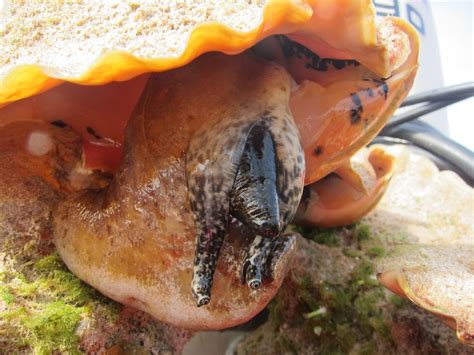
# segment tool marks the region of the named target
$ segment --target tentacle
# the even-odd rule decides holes
[[[276,273],[279,267],[278,266],[282,261],[287,254],[295,247],[297,238],[295,233],[287,233],[274,240],[270,254],[266,262],[264,277],[270,280],[275,280],[277,277]]]
[[[236,217],[254,233],[255,237],[245,256],[241,271],[241,280],[242,284],[246,283],[252,289],[257,289],[261,287],[264,273],[268,271],[265,266],[282,229],[282,223],[285,228],[289,221],[287,216],[282,216],[280,222],[280,202],[277,176],[286,169],[279,169],[275,148],[275,143],[269,127],[268,121],[259,121],[252,128],[247,139],[231,195],[231,214]],[[295,205],[301,191],[301,180],[295,179],[290,185],[295,184],[295,188],[300,190],[290,204]],[[282,195],[283,198],[292,198]],[[298,165],[297,161],[293,164]]]
[[[259,235],[257,235],[250,246],[245,257],[241,272],[241,280],[242,284],[246,283],[250,288],[255,290],[261,287],[264,271],[264,267],[273,247],[274,239],[265,238]]]
[[[216,267],[216,263],[223,243],[226,230],[222,224],[223,221],[216,221],[215,225],[198,226],[199,232],[196,244],[196,249],[193,274],[192,287],[192,292],[197,302],[198,307],[208,304],[210,301],[210,292],[212,285],[213,274],[214,274]]]
[[[198,130],[190,143],[186,157],[186,165],[188,185],[188,193],[191,207],[196,225],[197,235],[192,284],[192,291],[199,307],[210,302],[210,293],[217,260],[225,235],[229,218],[230,204],[230,198],[239,167],[240,159],[244,149],[246,138],[254,120],[260,118],[253,115],[241,116],[239,124],[229,125],[230,116],[216,122],[209,130]]]
[[[293,234],[286,234],[273,239],[264,238],[259,235],[255,237],[245,257],[241,273],[241,282],[246,284],[252,289],[257,289],[261,287],[263,281],[266,280],[271,281],[275,279],[278,265],[286,254],[293,248],[296,241],[296,236]]]
[[[259,121],[252,128],[247,139],[231,195],[231,213],[236,217],[256,235],[247,252],[241,271],[241,280],[242,284],[246,283],[252,289],[259,289],[262,283],[262,269],[272,248],[273,238],[277,237],[280,232],[280,219],[279,200],[277,188],[277,172],[275,146],[273,138],[268,128],[268,123],[264,121]]]
[[[200,307],[210,301],[210,293],[214,273],[221,246],[225,236],[230,212],[256,235],[265,238],[275,238],[290,221],[295,213],[302,193],[304,175],[304,160],[296,129],[286,106],[280,105],[275,108],[267,109],[250,120],[247,116],[233,119],[238,122],[231,125],[224,119],[217,122],[210,129],[196,133],[189,146],[187,157],[187,173],[190,202],[197,228],[196,251],[192,285],[193,293]],[[255,281],[252,285],[257,285],[262,278],[257,275],[261,271],[250,268],[249,278]],[[265,264],[268,255],[262,257],[260,264]]]

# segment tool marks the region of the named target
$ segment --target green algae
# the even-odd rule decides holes
[[[52,294],[68,303],[79,305],[83,305],[90,301],[92,296],[93,297],[97,292],[85,284],[68,270],[57,254],[52,254],[37,261],[34,265],[34,269],[43,275],[34,282],[41,291]]]
[[[284,351],[285,353],[298,354],[298,352],[300,348],[297,343],[288,337],[284,335],[282,335],[277,340],[280,346]]]
[[[3,286],[0,286],[0,298],[8,305],[12,304],[14,302],[15,298],[15,297],[11,291],[10,287],[1,285]]]
[[[319,304],[312,291],[312,281],[309,275],[305,275],[300,279],[296,281],[297,287],[296,292],[296,296],[301,302],[306,304],[310,308],[313,310],[317,308]]]
[[[271,324],[273,331],[276,332],[284,322],[284,317],[283,317],[285,310],[285,300],[282,294],[280,292],[270,303],[268,306],[269,314],[269,324]],[[259,340],[263,340],[260,337]]]
[[[288,291],[281,291],[269,306],[269,324],[271,324],[272,335],[259,336],[260,341],[273,342],[277,353],[293,353],[300,349],[313,349],[322,354],[343,354],[347,353],[368,354],[373,353],[382,346],[388,348],[393,344],[381,304],[386,303],[384,288],[376,282],[375,267],[373,260],[385,254],[385,249],[379,240],[371,234],[369,226],[360,223],[341,228],[325,230],[321,229],[295,228],[305,238],[313,242],[330,247],[344,246],[339,254],[341,258],[347,258],[354,267],[343,272],[348,274],[346,280],[336,282],[329,279],[318,280],[309,272],[294,278],[295,287],[292,294]],[[298,303],[296,308],[298,315],[288,315],[288,305],[295,296]],[[304,346],[299,338],[293,338],[296,327],[303,340]],[[293,328],[292,333],[284,330],[288,328]],[[299,344],[297,350],[292,344]],[[377,338],[377,344],[373,343]]]
[[[364,255],[363,254],[361,251],[350,248],[344,248],[342,251],[345,256],[353,258],[358,258]]]
[[[395,308],[399,309],[409,304],[409,303],[406,299],[399,296],[395,294],[391,294],[388,296],[388,300]]]
[[[303,237],[319,244],[334,247],[340,246],[340,240],[338,234],[338,229],[334,228],[325,229],[321,228],[312,228],[296,226],[292,226],[292,230],[293,230],[303,236]]]
[[[381,257],[385,255],[385,251],[384,248],[377,246],[373,247],[371,247],[367,252],[367,254],[371,257],[376,258]]]
[[[62,301],[56,301],[45,304],[37,309],[27,309],[23,307],[2,313],[2,318],[10,322],[23,337],[17,340],[17,345],[25,346],[29,346],[35,354],[49,354],[55,351],[66,351],[72,353],[78,353],[78,347],[79,337],[76,333],[76,329],[82,318],[82,313],[86,312],[85,307],[77,307],[67,304]]]
[[[117,320],[120,306],[104,297],[70,273],[57,254],[50,254],[32,263],[24,264],[20,271],[4,271],[0,288],[0,296],[6,304],[6,310],[0,313],[0,327],[10,343],[20,348],[27,347],[37,354],[47,354],[57,351],[71,353],[78,353],[79,339],[78,329],[81,323],[89,318],[99,309],[106,319],[113,323]]]
[[[321,332],[319,344],[322,353],[330,353],[349,352],[356,343],[368,343],[372,341],[372,334],[375,332],[389,341],[388,329],[385,324],[379,303],[383,298],[383,288],[366,280],[370,280],[369,276],[361,278],[361,274],[366,276],[369,269],[365,264],[353,273],[349,286],[347,285],[325,283],[320,286],[319,293],[320,307],[324,307],[327,311],[324,315],[310,319],[313,327],[321,327]]]
[[[366,224],[360,223],[358,223],[355,227],[355,233],[356,237],[359,242],[366,240],[370,240],[371,239],[371,235],[370,226]]]
[[[374,332],[387,341],[391,341],[387,325],[385,324],[383,312],[380,304],[384,299],[384,289],[377,281],[375,277],[375,267],[371,259],[384,254],[384,249],[378,245],[379,241],[371,235],[369,226],[362,224],[357,224],[352,227],[353,238],[345,253],[349,258],[357,258],[358,262],[350,274],[350,278],[346,284],[322,282],[318,291],[322,306],[327,307],[327,317],[313,320],[322,328],[321,344],[323,353],[327,350],[333,352],[349,352],[356,344],[371,344]]]

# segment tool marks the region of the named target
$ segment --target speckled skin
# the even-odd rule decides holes
[[[267,168],[259,172],[259,176],[249,177],[251,185],[256,185],[261,178],[268,185],[275,185],[269,196],[263,196],[254,191],[241,208],[250,210],[263,206],[273,205],[276,199],[276,219],[272,232],[268,232],[264,220],[272,219],[270,215],[263,218],[257,213],[248,213],[242,212],[240,216],[235,216],[257,235],[257,238],[276,238],[291,220],[299,203],[303,188],[304,158],[297,131],[287,106],[289,81],[284,71],[277,66],[269,65],[264,75],[280,77],[284,86],[280,89],[273,90],[265,80],[252,82],[257,88],[261,87],[256,93],[244,101],[230,104],[235,106],[222,112],[216,121],[200,128],[193,135],[186,156],[186,166],[190,201],[197,228],[196,251],[192,285],[193,293],[199,306],[206,304],[210,301],[210,294],[216,262],[226,234],[230,211],[236,202],[232,197],[236,192],[246,188],[239,184],[238,174],[244,152],[252,150],[252,155],[262,155],[260,164],[269,163]],[[273,243],[256,241],[250,251],[243,265],[254,265],[243,273],[250,278],[249,284],[258,289],[261,281],[254,273],[262,273],[254,268],[263,268]],[[261,253],[260,249],[267,249],[260,258],[260,265],[248,264],[253,254]],[[249,143],[263,146],[254,151]],[[273,147],[267,149],[263,147],[265,140]],[[211,74],[203,71],[203,77]],[[253,132],[258,132],[254,138]]]
[[[258,291],[241,284],[242,266],[249,246],[256,235],[238,223],[229,223],[229,194],[232,188],[240,155],[249,127],[257,120],[268,120],[278,159],[278,174],[279,208],[282,228],[291,219],[300,197],[304,178],[303,159],[297,132],[288,109],[290,80],[284,69],[246,55],[228,57],[217,54],[209,54],[180,69],[153,75],[127,127],[124,161],[107,189],[82,192],[60,204],[54,214],[55,243],[61,256],[72,272],[111,298],[145,311],[163,321],[187,328],[202,329],[219,329],[239,324],[251,318],[264,308],[279,288],[294,251],[292,237],[284,237],[272,247],[276,256],[266,261],[273,275]],[[196,235],[203,225],[196,224],[191,209],[193,204],[195,211],[205,211],[214,233],[219,229],[227,238],[216,242],[222,244],[212,287],[213,301],[205,307],[197,308],[191,290]],[[212,265],[203,261],[203,269],[212,273]],[[225,129],[236,134],[211,134]],[[198,242],[198,256],[202,247],[208,244]],[[195,191],[188,195],[188,185]]]

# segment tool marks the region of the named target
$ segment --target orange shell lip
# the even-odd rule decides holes
[[[207,23],[199,24],[191,31],[181,54],[177,56],[173,56],[157,58],[142,58],[135,55],[131,51],[111,50],[104,53],[89,63],[86,70],[73,76],[61,75],[55,67],[46,67],[33,63],[14,66],[5,73],[0,74],[1,89],[0,96],[0,107],[7,103],[35,95],[58,85],[65,81],[83,85],[102,85],[115,81],[124,81],[147,72],[159,72],[173,69],[185,65],[203,53],[214,51],[222,52],[228,54],[237,54],[252,46],[263,38],[277,32],[281,33],[292,32],[311,17],[312,11],[308,4],[293,2],[270,1],[264,8],[261,21],[256,27],[247,32],[241,32],[219,23]]]
[[[369,0],[338,1],[330,0],[287,1],[271,0],[266,2],[261,14],[261,20],[254,28],[242,32],[220,23],[215,22],[199,24],[192,29],[180,54],[161,57],[142,57],[135,55],[133,50],[104,50],[102,54],[86,64],[86,71],[67,76],[59,66],[64,67],[64,63],[47,66],[39,59],[28,62],[21,59],[21,48],[15,43],[22,40],[14,36],[8,43],[8,21],[10,17],[5,16],[5,27],[2,32],[7,50],[7,65],[0,69],[0,107],[10,102],[36,95],[54,87],[65,81],[83,85],[101,85],[115,81],[125,81],[143,73],[166,71],[186,64],[205,52],[217,51],[229,54],[237,54],[251,47],[263,39],[274,34],[291,34],[300,38],[315,38],[340,52],[357,60],[382,77],[390,75],[390,62],[386,47],[377,44],[374,7]],[[405,22],[402,27],[409,30],[411,36],[417,35]],[[43,43],[48,40],[54,45],[55,37],[50,38],[42,38]],[[18,27],[20,32],[22,23],[12,23]],[[61,27],[57,27],[58,36],[61,36]],[[341,27],[340,18],[346,19]],[[27,45],[35,45],[34,39],[32,44],[28,41]],[[48,57],[48,53],[44,51],[43,56]]]
[[[324,50],[335,52],[335,56],[346,56],[356,59],[377,77],[393,76],[385,82],[390,92],[386,98],[381,95],[371,99],[363,92],[370,87],[378,93],[377,84],[364,82],[362,74],[354,78],[337,78],[337,82],[327,84],[309,81],[302,83],[292,96],[290,106],[301,135],[307,165],[305,183],[309,184],[320,179],[336,169],[372,139],[380,131],[387,120],[406,95],[411,87],[418,64],[418,37],[414,29],[403,21],[395,18],[386,20],[409,37],[410,55],[392,74],[389,50],[378,42],[374,9],[369,1],[336,1],[322,0],[304,2],[278,1],[268,1],[262,11],[262,18],[256,27],[246,32],[237,31],[220,23],[205,23],[197,25],[191,32],[181,55],[172,57],[154,58],[137,57],[132,51],[107,51],[90,63],[86,70],[73,76],[66,76],[57,68],[32,63],[14,66],[5,72],[0,71],[0,108],[14,101],[36,95],[33,101],[25,100],[0,110],[0,125],[17,120],[26,119],[55,120],[59,114],[76,130],[82,133],[85,142],[87,167],[114,171],[120,160],[120,146],[123,141],[123,129],[146,81],[146,73],[164,71],[185,65],[204,52],[219,51],[229,54],[238,54],[271,35],[283,33]],[[364,122],[357,125],[350,124],[345,113],[351,111],[351,97],[357,93],[364,105]],[[87,133],[90,127],[109,140],[100,143]],[[94,99],[102,96],[123,98],[119,104],[111,104],[112,99],[102,100]],[[323,145],[325,153],[318,157],[313,153]],[[346,18],[345,26],[340,25],[340,17]],[[63,83],[57,91],[49,90]],[[309,102],[321,102],[317,104],[308,105]],[[105,159],[103,154],[114,158]]]

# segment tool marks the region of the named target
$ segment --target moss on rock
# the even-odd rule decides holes
[[[55,351],[66,351],[72,353],[78,353],[79,336],[75,333],[82,317],[82,313],[86,311],[84,307],[77,307],[66,303],[62,301],[57,301],[44,304],[35,309],[23,307],[8,311],[2,312],[1,316],[4,320],[9,322],[11,327],[14,328],[16,334],[23,335],[15,340],[18,346],[27,346],[36,354],[49,354]]]
[[[305,354],[396,354],[398,349],[416,352],[418,347],[429,349],[448,349],[462,353],[462,348],[453,335],[447,340],[438,334],[449,334],[450,330],[426,326],[423,322],[434,317],[423,313],[413,305],[388,291],[379,284],[376,278],[377,261],[381,255],[391,252],[392,247],[383,236],[372,234],[369,225],[359,223],[353,225],[326,231],[321,229],[295,228],[304,237],[299,240],[298,262],[294,265],[285,281],[285,285],[270,304],[268,321],[247,336],[237,347],[237,354],[263,353],[268,354],[288,354],[292,353]],[[399,337],[401,331],[397,327],[401,320],[405,324],[416,325],[418,333],[426,335],[418,337],[418,344],[411,344],[407,347],[407,339]]]
[[[55,351],[78,352],[80,339],[79,332],[81,322],[85,321],[92,316],[98,304],[107,305],[108,312],[112,315],[111,321],[117,320],[120,309],[115,303],[109,301],[69,272],[57,254],[53,253],[37,260],[23,265],[19,268],[29,272],[13,271],[4,271],[0,291],[4,304],[0,313],[0,327],[9,346],[13,344],[20,347],[30,348],[34,353],[45,354]]]
[[[0,256],[0,349],[5,353],[13,353],[24,352],[37,354],[99,352],[112,348],[118,351],[171,351],[181,346],[190,334],[163,324],[140,311],[129,309],[105,297],[73,275],[63,263],[45,234],[37,233],[29,236],[14,234],[0,234],[0,247],[3,252]]]

